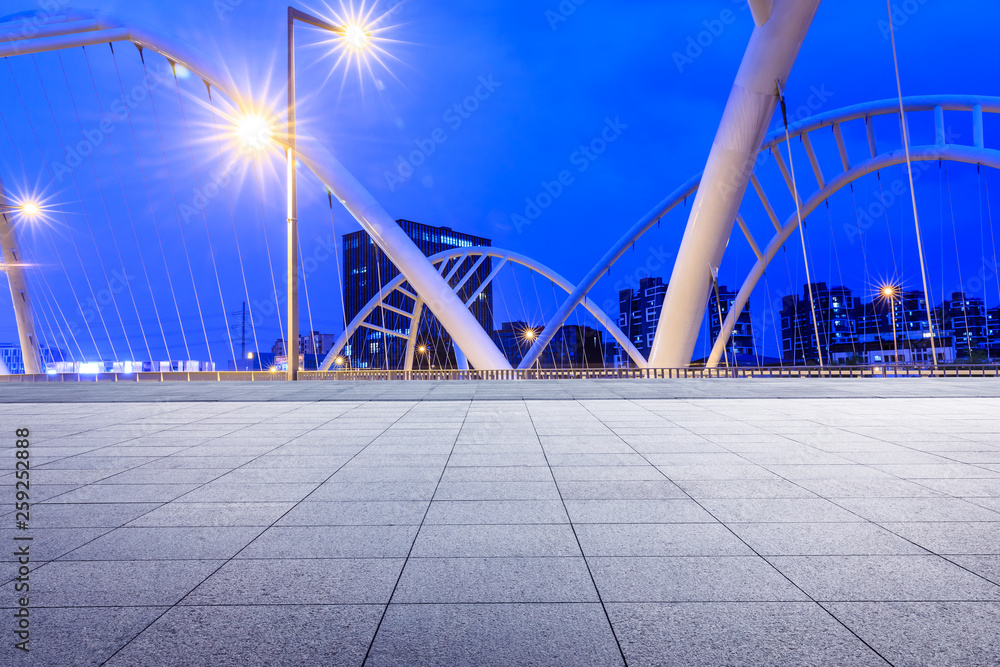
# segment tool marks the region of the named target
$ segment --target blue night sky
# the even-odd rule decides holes
[[[455,0],[446,3],[408,0],[386,18],[385,68],[372,62],[372,73],[335,69],[322,33],[298,28],[301,131],[322,139],[393,216],[490,237],[495,245],[530,255],[575,283],[622,233],[663,198],[702,169],[753,25],[746,3],[730,0],[673,1],[591,0],[561,3],[557,0]],[[49,281],[47,313],[75,324],[82,354],[95,357],[86,320],[105,359],[109,336],[121,358],[128,343],[140,349],[137,314],[148,338],[166,339],[180,359],[179,311],[192,358],[205,358],[205,329],[216,361],[230,357],[224,313],[238,310],[246,292],[257,305],[259,347],[267,350],[279,334],[277,316],[265,314],[274,292],[268,272],[266,242],[276,273],[283,271],[283,181],[279,154],[261,156],[256,166],[244,157],[232,191],[232,215],[225,196],[215,197],[178,232],[178,206],[221,164],[204,86],[193,78],[181,81],[182,103],[172,80],[152,92],[155,108],[142,103],[133,111],[134,143],[126,121],[73,174],[60,181],[49,174],[69,144],[99,123],[101,111],[142,80],[142,64],[133,46],[119,43],[113,56],[106,46],[14,58],[0,66],[0,107],[8,129],[0,128],[0,174],[10,195],[36,190],[62,202],[48,232],[26,229],[24,244]],[[74,4],[136,19],[220,59],[244,91],[279,108],[284,95],[286,3],[261,0],[79,2]],[[997,95],[1000,66],[993,49],[1000,5],[985,1],[911,0],[900,4],[897,37],[904,95],[949,94]],[[884,1],[828,0],[823,3],[788,83],[787,98],[793,113],[821,90],[820,112],[897,95]],[[990,224],[975,167],[932,165],[916,185],[934,302],[961,285],[995,305],[999,300]],[[857,223],[848,191],[812,215],[807,226],[813,280],[848,285],[865,294],[875,279],[897,277],[908,287],[921,287],[909,194],[867,231],[867,254],[849,227]],[[308,284],[314,328],[336,334],[342,327],[335,267],[315,251],[333,232],[324,189],[309,175],[301,183],[303,256],[312,259]],[[616,318],[617,294],[647,267],[667,280],[689,209],[677,209],[629,252],[593,294]],[[802,252],[795,236],[751,301],[768,354],[776,354],[773,315],[763,315],[780,294],[802,290]],[[752,253],[743,238],[733,238],[719,277],[735,289],[751,265]],[[566,169],[574,179],[529,226],[518,223],[528,204]],[[88,294],[111,283],[118,301],[74,312],[72,290]],[[751,190],[744,215],[763,247],[770,226]],[[619,137],[601,154],[588,159],[578,152],[611,123]],[[440,130],[447,139],[411,171],[398,165]],[[971,142],[971,115],[954,112],[945,119],[961,143]],[[854,185],[858,207],[878,198],[878,182],[873,176]],[[548,307],[533,303],[509,308],[510,317],[542,321]],[[0,304],[0,342],[17,338],[10,305]],[[796,152],[800,188],[811,193],[817,186],[802,152]],[[161,290],[166,281],[164,255],[173,258],[169,276],[177,306],[166,291],[151,297],[142,272]],[[340,207],[333,219],[337,235],[359,228]],[[4,0],[6,13],[37,9],[39,1]],[[854,156],[866,150],[862,132],[845,129]],[[132,294],[114,284],[114,266],[132,277]],[[478,109],[460,116],[453,109],[479,91]],[[930,131],[929,119],[913,118],[915,143]],[[899,132],[885,123],[885,146],[899,145]],[[990,173],[992,203],[1000,202],[1000,176]],[[1000,124],[987,120],[987,146],[995,145]],[[300,8],[329,16],[323,3],[306,2]],[[886,184],[906,176],[896,167],[881,176]],[[237,220],[243,271],[235,248],[233,217]],[[146,66],[161,69],[166,61],[151,53]],[[776,196],[782,219],[795,210]],[[196,313],[193,275],[206,323]],[[837,153],[828,153],[823,163],[832,174]],[[144,249],[145,268],[135,261],[138,246]],[[140,243],[127,228],[131,214]],[[380,1],[376,16],[394,4]],[[149,219],[155,213],[159,242]],[[186,243],[192,268],[182,259]]]

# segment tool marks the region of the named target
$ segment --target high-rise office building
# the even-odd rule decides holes
[[[758,356],[751,319],[751,311],[749,302],[737,319],[731,336],[727,344],[725,353],[729,363],[736,364]],[[737,297],[738,293],[720,285],[717,292],[714,288],[710,295],[708,307],[708,316],[710,332],[710,344],[714,345]]]
[[[987,349],[989,338],[987,332],[987,313],[983,298],[968,297],[964,292],[954,292],[950,300],[945,300],[940,308],[940,318],[943,323],[943,328],[953,333],[957,357],[964,359],[969,359]]]
[[[372,240],[368,233],[363,230],[344,235],[344,291],[346,315],[348,323],[390,282],[401,273]],[[361,327],[351,338],[344,352],[352,368],[381,368],[402,369],[411,324],[410,319],[393,310],[377,308],[366,320],[370,327]],[[405,220],[396,220],[400,227],[428,257],[449,249],[491,245],[492,240],[455,231],[448,227],[436,227]],[[465,302],[478,292],[469,309],[486,331],[493,332],[493,293],[491,284],[479,292],[479,288],[492,271],[492,261],[488,257],[457,293]],[[420,324],[420,336],[437,350],[437,338],[447,339],[445,348],[451,348],[449,335],[425,308]],[[392,308],[411,312],[414,304],[411,298],[397,289],[384,300]],[[477,258],[466,258],[456,274],[455,285],[475,265]],[[453,267],[453,262],[442,273],[447,276]],[[409,293],[414,293],[407,283],[403,284]]]
[[[662,277],[640,278],[638,289],[628,289],[619,291],[619,327],[641,354],[648,359],[650,353],[668,285],[663,283]]]
[[[785,296],[782,300],[783,307],[781,312],[782,332],[782,356],[786,363],[811,365],[820,363],[820,351],[817,347],[817,329],[824,362],[834,363],[833,353],[835,349],[840,358],[854,353],[847,350],[857,342],[855,313],[859,300],[852,296],[851,289],[843,286],[829,287],[823,282],[804,286],[803,296],[793,295]]]

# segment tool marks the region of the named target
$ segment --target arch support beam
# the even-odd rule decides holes
[[[25,374],[36,375],[43,373],[41,353],[35,329],[25,273],[22,265],[23,261],[11,215],[7,212],[9,209],[2,183],[0,183],[0,222],[0,251],[2,251],[2,270],[6,273],[11,295],[22,354]],[[6,374],[10,369],[0,368]]]
[[[731,234],[752,170],[777,104],[777,82],[786,82],[821,0],[774,0],[770,19],[754,30],[728,102],[688,222],[668,288],[649,361],[651,367],[686,367],[690,363],[708,301],[712,277],[719,267]]]
[[[717,367],[728,344],[737,320],[745,308],[751,294],[776,254],[798,227],[798,215],[792,215],[779,233],[775,235],[745,280],[730,310],[706,364],[710,368]],[[806,201],[802,209],[802,219],[804,220],[835,193],[858,179],[875,171],[905,163],[906,157],[904,150],[897,150],[874,158],[838,176]],[[915,148],[911,149],[911,161],[935,161],[944,160],[974,164],[1000,169],[1000,151],[974,147],[946,145]]]

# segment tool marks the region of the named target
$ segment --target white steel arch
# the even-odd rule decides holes
[[[821,187],[817,193],[806,200],[808,208],[802,210],[803,219],[835,192],[868,173],[898,164],[900,156],[905,163],[905,154],[879,154],[878,142],[871,119],[879,115],[899,115],[899,100],[887,99],[852,106],[820,114],[789,125],[788,139],[801,139],[806,148],[814,174]],[[994,152],[984,150],[983,113],[1000,114],[1000,97],[967,95],[938,95],[904,98],[904,113],[934,111],[936,115],[936,146],[913,147],[911,158],[915,160],[944,160],[977,163],[993,166]],[[546,332],[561,325],[572,311],[624,253],[667,214],[699,190],[702,177],[700,173],[678,188],[626,232],[589,272],[546,325]],[[815,154],[808,134],[824,128],[832,128],[844,173],[827,182]],[[853,168],[843,137],[841,126],[850,121],[865,121],[871,159]],[[972,147],[946,145],[943,111],[972,112]],[[741,308],[732,310],[715,344],[708,363],[714,368],[719,362],[736,321],[749,298],[749,293],[739,302]],[[751,174],[750,181],[774,225],[777,239],[797,229],[797,223],[789,230],[787,223],[782,225],[757,177]],[[771,152],[787,140],[783,129],[772,133],[762,142],[761,154]],[[540,336],[519,367],[528,368],[542,352],[551,338]],[[737,217],[737,221],[759,261],[765,261],[761,274],[770,260]],[[774,151],[775,159],[791,191],[790,176],[779,152]],[[815,198],[825,192],[825,196],[816,202]],[[842,178],[851,173],[849,181]]]
[[[427,306],[442,323],[477,368],[486,369],[509,369],[510,365],[491,339],[410,239],[365,188],[322,144],[308,137],[296,136],[296,155],[338,199],[407,278]],[[11,17],[0,23],[0,57],[16,56],[105,43],[127,41],[160,54],[187,69],[227,96],[242,110],[252,110],[249,97],[242,95],[231,77],[208,58],[187,45],[132,22],[125,22],[105,13],[73,11],[53,16],[45,12],[29,12]],[[287,137],[277,142],[287,149]]]
[[[776,254],[799,225],[799,215],[792,215],[770,241],[746,278],[714,344],[705,366],[712,368],[717,367],[723,355],[736,323],[757,284]],[[803,203],[802,212],[803,220],[834,194],[858,179],[882,169],[906,163],[906,151],[898,150],[871,159],[839,175]],[[1000,151],[982,148],[950,145],[951,146],[912,147],[910,151],[911,161],[950,161],[987,166],[996,169],[1000,169]]]
[[[412,323],[418,321],[423,304],[421,299],[404,288],[407,277],[400,275],[391,281],[362,308],[331,348],[319,370],[329,370],[344,347],[357,330],[363,327],[379,331],[384,334],[408,339],[405,369],[411,370],[413,356],[412,351],[416,338],[417,328]],[[488,277],[483,281],[465,305],[466,308],[496,277],[502,267],[509,263],[517,264],[533,270],[569,294],[575,293],[575,287],[561,275],[532,259],[519,253],[493,247],[473,247],[446,250],[429,258],[430,264],[445,268],[451,260],[458,260],[446,279],[459,278],[455,291],[459,290],[481,265],[482,259],[489,258],[499,260]],[[393,311],[411,319],[411,329],[409,336],[387,331],[364,322],[384,301],[390,294],[398,290],[415,301],[414,310],[409,314],[390,306]],[[579,303],[603,326],[622,347],[638,367],[646,368],[645,360],[628,338],[611,318],[589,299],[585,297]],[[454,275],[467,260],[476,257],[480,259],[461,276]]]

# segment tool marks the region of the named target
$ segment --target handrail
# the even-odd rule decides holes
[[[941,378],[959,377],[1000,378],[1000,366],[980,365],[944,365],[937,369],[921,365],[879,365],[875,366],[844,366],[746,367],[714,368],[708,367],[680,368],[552,368],[517,370],[469,370],[447,369],[406,371],[367,370],[301,371],[298,378],[303,381],[518,381],[634,379],[639,380],[814,378],[834,379],[847,378]],[[0,383],[74,382],[280,382],[286,380],[286,374],[267,371],[243,371],[239,372],[173,372],[121,374],[117,373],[85,374],[72,373],[43,375],[0,375]]]

